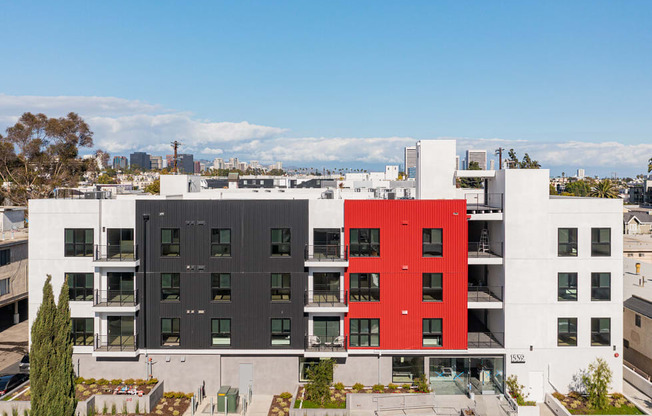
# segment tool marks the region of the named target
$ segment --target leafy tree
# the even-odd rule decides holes
[[[307,374],[310,381],[305,387],[307,399],[316,403],[323,405],[326,400],[330,399],[330,385],[332,384],[333,378],[334,361],[331,358],[326,360],[322,360],[316,365],[308,369]]]
[[[549,183],[549,194],[552,195],[558,195],[557,189],[555,185],[551,183],[550,185]]]
[[[574,196],[587,196],[591,190],[591,188],[588,182],[584,180],[580,180],[568,183],[565,187],[565,193]]]
[[[526,153],[520,162],[514,149],[510,149],[508,152],[508,163],[511,168],[530,169],[538,169],[541,167],[540,163],[536,160],[531,159],[528,153]]]
[[[273,176],[281,176],[285,175],[285,172],[281,169],[272,169],[266,174]]]
[[[72,325],[69,304],[69,294],[67,278],[61,289],[58,301],[54,329],[54,346],[53,351],[56,355],[56,362],[55,373],[52,374],[51,388],[56,390],[52,393],[56,400],[51,405],[51,415],[69,416],[74,415],[77,402],[75,396],[75,379],[74,368],[72,360],[73,347],[72,334]]]
[[[482,178],[460,178],[460,186],[463,188],[482,188],[483,182]],[[480,166],[478,162],[472,161],[469,164],[468,170],[480,170]]]
[[[595,362],[589,364],[587,372],[582,377],[582,381],[586,388],[588,395],[588,402],[591,407],[601,410],[606,408],[609,403],[607,392],[608,387],[612,379],[612,373],[606,361],[601,358],[597,358]]]
[[[81,117],[71,112],[66,117],[50,118],[43,114],[34,114],[27,112],[20,117],[16,124],[6,129],[6,137],[0,134],[0,178],[2,182],[11,184],[0,189],[0,194],[9,199],[13,204],[26,205],[29,198],[47,198],[55,188],[63,186],[75,186],[82,174],[88,171],[98,171],[98,166],[94,158],[83,160],[79,158],[79,150],[85,147],[90,148],[93,144],[93,133]]]
[[[101,174],[97,179],[97,183],[100,184],[116,184],[117,182],[115,178],[108,175],[109,174],[103,173],[105,174]]]
[[[618,191],[615,185],[611,180],[607,179],[603,179],[594,186],[591,189],[589,196],[593,197],[604,198],[609,198],[611,199],[618,198]]]
[[[145,192],[152,194],[160,194],[160,179],[156,179],[150,184],[145,187]]]
[[[652,158],[650,158],[648,162],[648,173],[652,172]]]

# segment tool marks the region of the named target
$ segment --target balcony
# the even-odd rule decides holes
[[[137,335],[104,335],[96,334],[95,337],[93,356],[124,356],[133,357],[138,355],[137,340]]]
[[[467,213],[472,215],[479,214],[502,214],[503,210],[503,193],[471,193],[465,195],[467,207]],[[489,219],[485,216],[482,216],[481,219]],[[500,216],[495,219],[502,219]]]
[[[306,290],[304,298],[305,312],[331,312],[335,313],[342,312],[348,312],[348,291],[333,290],[329,291],[325,290]]]
[[[139,310],[140,306],[138,300],[138,293],[137,289],[129,290],[100,290],[96,289],[94,292],[93,304],[95,312],[114,312],[118,311],[127,312],[135,312]]]
[[[347,355],[348,336],[325,336],[307,335],[305,338],[305,357],[346,357]]]
[[[502,308],[503,292],[503,286],[468,286],[468,307],[478,309],[498,309]]]
[[[306,245],[304,256],[307,267],[348,267],[348,246],[336,244],[338,245]]]
[[[492,349],[497,348],[504,348],[504,332],[468,332],[468,348]]]
[[[503,264],[503,242],[468,242],[468,264]]]
[[[112,267],[136,267],[140,264],[137,251],[137,245],[133,244],[134,243],[128,244],[123,243],[121,244],[95,245],[94,249],[93,260],[97,266]]]

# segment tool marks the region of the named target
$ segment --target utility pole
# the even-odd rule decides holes
[[[173,174],[177,175],[178,171],[177,168],[178,148],[181,144],[181,143],[176,140],[171,143],[174,151],[173,162]]]
[[[502,170],[503,161],[502,157],[502,153],[505,149],[501,147],[499,147],[499,148],[495,150],[495,155],[498,155],[499,157],[499,170]]]

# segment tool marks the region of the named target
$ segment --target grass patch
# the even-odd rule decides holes
[[[620,407],[610,406],[605,409],[601,410],[594,409],[590,410],[568,409],[571,414],[576,415],[640,415],[645,414],[636,407],[622,406]]]
[[[299,409],[300,404],[303,403],[302,408],[312,409],[315,408],[338,409],[346,409],[346,403],[344,402],[335,401],[327,402],[323,405],[307,400],[297,400],[294,407]]]

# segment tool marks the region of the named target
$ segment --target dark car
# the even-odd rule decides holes
[[[9,374],[0,376],[0,397],[8,393],[29,379],[29,376],[26,374],[18,373],[16,374]]]
[[[29,354],[25,354],[22,358],[19,364],[19,369],[22,371],[27,371],[27,373],[30,369],[29,358]]]

